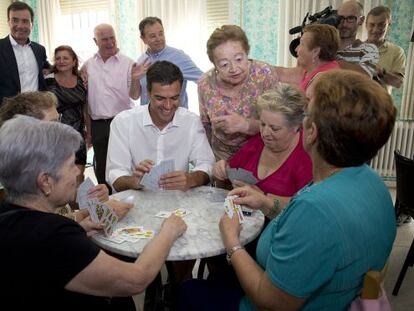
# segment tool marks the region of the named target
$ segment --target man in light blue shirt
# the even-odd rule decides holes
[[[137,59],[137,64],[143,64],[148,58],[151,64],[157,61],[167,60],[178,66],[183,74],[184,80],[180,96],[182,107],[188,108],[188,98],[186,92],[186,86],[187,80],[197,82],[197,81],[203,73],[195,64],[188,55],[181,50],[167,46],[165,40],[165,36],[162,21],[156,17],[147,17],[140,22],[139,27],[141,38],[148,47],[146,51]],[[141,105],[145,105],[149,103],[149,99],[147,91],[147,80],[146,82],[145,71],[139,79],[140,89],[138,92],[141,97]]]

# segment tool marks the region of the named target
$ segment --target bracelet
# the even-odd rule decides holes
[[[280,212],[280,200],[276,198],[275,197],[273,208],[271,208],[265,216],[271,219],[275,218]]]
[[[232,247],[231,247],[229,251],[227,253],[226,258],[229,265],[231,265],[231,258],[235,252],[238,252],[236,251],[241,250],[245,248],[241,245],[237,245]]]

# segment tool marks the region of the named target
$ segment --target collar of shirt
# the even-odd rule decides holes
[[[108,60],[112,58],[113,58],[118,61],[120,56],[120,52],[118,49],[118,52],[114,55],[108,58]],[[99,60],[103,61],[103,60],[100,54],[99,55],[99,51],[97,52],[96,52],[94,56],[95,60]]]
[[[160,51],[155,53],[151,53],[148,48],[146,51],[146,55],[147,53],[148,57],[153,58],[158,58],[160,56],[166,51],[167,47],[166,45],[165,48]]]
[[[9,38],[12,46],[15,47],[20,45],[21,47],[21,45],[17,43],[15,39],[13,38],[11,34],[9,34]],[[31,44],[31,42],[29,38],[27,42],[24,46],[28,45],[29,47]]]
[[[183,125],[182,118],[180,112],[181,107],[178,107],[174,115],[173,119],[162,131],[166,130],[172,127],[178,127],[182,125]],[[142,121],[144,127],[148,126],[152,126],[158,129],[158,128],[153,122],[149,112],[149,105],[150,104],[146,105],[145,113],[144,113]]]

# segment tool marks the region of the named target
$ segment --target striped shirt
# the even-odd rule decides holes
[[[377,47],[373,44],[363,42],[359,40],[355,40],[353,44],[348,46],[343,49],[338,51],[337,54],[336,59],[345,61],[351,63],[357,64],[363,68],[369,75],[372,79],[376,74],[376,65],[379,61],[379,52]]]

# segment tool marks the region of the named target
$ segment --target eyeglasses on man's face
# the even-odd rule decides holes
[[[358,18],[358,16],[352,16],[354,15],[346,16],[339,15],[337,16],[341,19],[340,20],[345,22],[346,21],[348,23],[353,23],[357,22]]]

